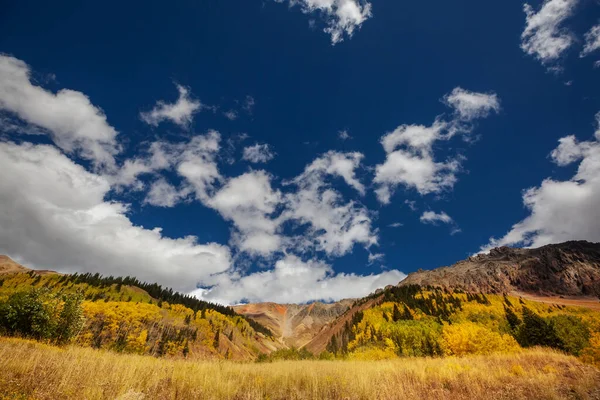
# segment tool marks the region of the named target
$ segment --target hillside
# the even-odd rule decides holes
[[[405,286],[410,285],[435,286],[444,288],[486,293],[503,293],[520,292],[544,296],[598,296],[600,292],[600,243],[592,243],[584,241],[572,241],[559,244],[553,244],[534,249],[525,249],[502,247],[493,249],[487,254],[476,255],[448,267],[443,267],[428,271],[420,270],[410,275],[398,285]]]
[[[298,347],[302,347],[310,341],[321,331],[324,326],[333,321],[348,310],[352,305],[355,300],[344,300],[330,304],[326,304],[318,302],[304,305],[288,304],[262,303],[242,305],[233,307],[235,311],[239,313],[255,320],[270,329],[276,337],[280,338],[282,342],[289,346]]]
[[[285,347],[271,336],[270,331],[255,322],[235,313],[231,308],[205,302],[178,293],[155,284],[142,283],[133,278],[102,277],[98,274],[67,275],[29,270],[5,258],[5,274],[0,275],[0,334],[9,327],[16,327],[15,334],[53,342],[64,342],[61,331],[69,330],[61,325],[65,312],[74,314],[75,324],[71,324],[76,333],[69,341],[81,346],[131,353],[197,359],[218,359],[253,360],[259,355]],[[81,318],[73,311],[67,308],[67,304],[81,308]],[[7,310],[15,310],[17,314],[3,312],[3,304],[10,306]],[[27,320],[37,320],[36,324],[28,324]],[[32,310],[39,310],[35,316]]]
[[[17,263],[7,256],[3,255],[0,255],[0,275],[5,274],[23,272],[27,272],[28,269]]]
[[[535,249],[524,249],[503,247],[493,249],[487,254],[474,256],[450,266],[412,273],[404,280],[397,285],[401,288],[414,285],[436,287],[474,293],[500,294],[505,293],[532,301],[554,305],[577,306],[600,310],[600,303],[594,294],[598,294],[600,285],[600,244],[581,241],[573,241],[560,244],[550,245]],[[375,294],[353,304],[338,316],[332,313],[322,315],[320,319],[320,329],[306,330],[291,330],[285,336],[285,343],[299,345],[316,354],[325,350],[332,337],[341,333],[357,314],[377,305],[391,288],[377,290]],[[271,303],[245,305],[238,307],[238,311],[268,326],[278,337],[282,335],[282,329],[289,307]],[[328,306],[334,310],[344,310],[334,303]],[[309,340],[310,333],[315,334]]]

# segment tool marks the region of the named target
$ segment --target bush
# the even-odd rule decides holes
[[[81,307],[82,296],[77,294],[60,297],[50,294],[47,289],[40,289],[34,288],[33,290],[14,293],[6,301],[0,301],[0,330],[9,335],[28,337],[40,340],[48,340],[61,344],[67,343],[80,332],[83,326],[83,311]]]
[[[470,322],[463,323],[444,326],[442,336],[442,348],[445,355],[450,355],[461,356],[469,354],[489,354],[499,352],[504,353],[518,351],[520,347],[513,337],[507,334],[501,334],[490,330],[480,325]]]
[[[281,349],[273,352],[268,355],[260,354],[256,361],[259,362],[268,362],[284,360],[304,360],[315,359],[315,355],[305,349],[297,349],[293,347],[288,349]]]
[[[549,322],[552,326],[557,336],[561,343],[561,349],[571,354],[578,356],[581,354],[582,350],[588,346],[590,342],[590,331],[586,324],[578,317],[569,315],[556,315],[549,318]]]

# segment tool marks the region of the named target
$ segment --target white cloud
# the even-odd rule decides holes
[[[470,92],[461,88],[455,88],[450,95],[444,97],[445,104],[455,109],[454,118],[448,122],[438,117],[431,126],[415,125],[402,125],[381,138],[381,142],[386,154],[385,162],[376,166],[374,182],[377,186],[375,193],[381,203],[388,204],[395,189],[399,185],[414,189],[421,195],[441,192],[452,188],[457,181],[456,174],[460,171],[462,158],[458,155],[439,162],[435,159],[433,148],[435,142],[450,139],[457,134],[468,134],[472,129],[472,122],[478,118],[485,118],[493,111],[497,112],[500,108],[499,100],[493,92],[489,94]]]
[[[397,222],[393,223],[392,223],[387,226],[393,228],[398,228],[403,226],[403,223]]]
[[[243,159],[250,162],[255,163],[265,163],[271,160],[275,157],[275,153],[271,149],[271,147],[267,144],[256,144],[252,146],[245,147],[243,151]]]
[[[163,101],[158,101],[153,109],[149,111],[140,113],[140,118],[146,123],[153,126],[157,126],[163,121],[168,120],[184,128],[189,126],[193,119],[193,115],[204,108],[213,108],[202,104],[200,101],[191,98],[189,94],[189,89],[181,85],[176,84],[179,94],[178,100],[174,103],[170,104]]]
[[[218,284],[209,289],[200,289],[194,292],[196,296],[207,300],[216,301],[228,304],[235,304],[242,301],[253,302],[271,301],[281,303],[305,303],[316,299],[328,301],[335,301],[346,298],[360,298],[388,285],[395,285],[407,276],[396,270],[387,271],[380,274],[361,276],[353,274],[335,274],[331,266],[322,262],[315,260],[304,261],[297,256],[289,255],[276,262],[274,269],[268,271],[258,272],[234,280],[228,275],[222,274],[214,278],[219,280]]]
[[[369,265],[374,264],[374,263],[379,261],[380,263],[385,258],[385,254],[381,253],[369,253],[368,258],[368,263]]]
[[[420,221],[425,224],[431,224],[435,225],[439,223],[447,224],[451,224],[454,222],[453,219],[444,212],[436,213],[432,211],[426,211],[420,216]]]
[[[93,105],[85,94],[74,90],[62,89],[55,94],[31,83],[31,71],[28,65],[22,61],[10,56],[0,54],[0,109],[14,114],[26,123],[35,125],[43,129],[22,129],[20,133],[33,134],[48,133],[56,144],[67,153],[78,153],[81,157],[94,162],[97,167],[114,168],[114,156],[120,151],[116,141],[117,131],[108,124],[106,117],[100,108]]]
[[[206,203],[219,212],[225,219],[230,220],[234,223],[235,229],[232,240],[237,248],[252,254],[268,255],[282,249],[282,237],[277,233],[280,224],[273,214],[282,201],[280,192],[272,189],[271,182],[271,176],[264,171],[252,171],[231,179]]]
[[[220,134],[215,131],[210,131],[205,135],[196,136],[191,139],[189,143],[171,144],[165,143],[162,145],[164,153],[169,155],[176,167],[177,173],[184,178],[194,191],[197,199],[206,202],[214,191],[215,184],[223,180],[218,168],[216,160],[217,155],[220,149]]]
[[[435,162],[432,145],[435,141],[444,139],[443,132],[447,124],[437,121],[430,128],[420,125],[401,125],[392,132],[383,136],[381,142],[387,154],[385,162],[376,166],[374,182],[378,187],[375,191],[380,201],[385,204],[389,203],[393,192],[396,186],[401,184],[409,188],[414,188],[422,195],[430,193],[438,193],[453,186],[456,181],[456,173],[460,167],[460,159],[450,159],[443,162]]]
[[[444,102],[454,109],[460,120],[465,121],[471,121],[475,119],[488,117],[491,112],[500,112],[500,102],[497,95],[494,92],[489,94],[473,92],[456,87],[450,94],[444,97]]]
[[[534,247],[571,240],[579,240],[600,241],[600,195],[600,113],[596,116],[599,125],[594,140],[579,142],[572,136],[562,138],[558,147],[551,154],[553,161],[562,167],[579,161],[578,170],[570,180],[560,181],[550,178],[544,179],[540,186],[527,189],[523,195],[524,206],[529,210],[529,216],[513,226],[511,230],[501,238],[497,239],[492,238],[488,244],[482,247],[482,251],[487,251],[493,247],[505,245],[524,245]]]
[[[572,15],[578,0],[545,0],[540,9],[536,12],[530,4],[524,4],[524,10],[526,14],[526,26],[521,36],[521,48],[528,54],[535,57],[543,64],[548,64],[557,61],[561,56],[574,42],[574,37],[570,32],[562,27],[563,22]]]
[[[346,153],[328,152],[308,165],[302,174],[288,184],[295,186],[295,190],[285,195],[286,208],[281,217],[286,220],[293,220],[301,226],[307,226],[306,231],[296,239],[298,249],[306,251],[313,248],[331,255],[339,256],[348,253],[356,243],[362,244],[367,248],[377,243],[377,233],[371,229],[371,212],[364,206],[354,201],[345,202],[341,193],[334,189],[328,181],[328,177],[341,177],[346,183],[362,193],[364,189],[362,185],[355,177],[354,169],[359,167],[362,154],[358,153]]]
[[[345,141],[346,140],[352,139],[352,137],[348,132],[347,130],[342,130],[338,132],[338,138]]]
[[[288,0],[290,7],[297,5],[301,7],[302,11],[307,14],[316,12],[321,14],[325,20],[327,25],[323,32],[330,34],[332,45],[341,42],[345,36],[351,37],[356,29],[360,28],[363,22],[372,17],[371,6],[369,2],[362,0]],[[287,0],[275,0],[278,2],[284,2]]]
[[[231,262],[229,248],[215,243],[198,244],[195,237],[172,239],[162,236],[160,228],[148,229],[133,224],[127,216],[128,204],[103,200],[110,189],[110,182],[102,176],[91,173],[74,163],[51,146],[2,142],[0,146],[0,168],[3,172],[3,177],[0,181],[0,203],[3,211],[0,215],[0,251],[32,267],[55,269],[66,272],[83,271],[117,275],[133,275],[150,282],[157,281],[183,291],[194,289],[197,281],[211,282],[211,274],[228,271]]]
[[[178,189],[163,178],[160,178],[153,182],[144,200],[144,203],[159,207],[173,207],[188,196],[190,192],[190,187],[185,187],[181,189]]]
[[[365,192],[365,188],[356,177],[355,170],[359,168],[362,160],[364,156],[360,153],[356,152],[348,153],[342,153],[334,151],[330,151],[316,159],[306,167],[302,175],[296,180],[309,180],[313,177],[327,175],[342,177],[346,183],[358,191],[363,196]]]
[[[237,119],[238,117],[238,113],[234,110],[230,110],[223,113],[223,115],[228,119],[232,121]]]
[[[599,49],[600,49],[600,25],[596,25],[589,30],[585,35],[585,42],[584,47],[580,55],[582,57],[584,57]]]
[[[418,209],[416,205],[416,201],[406,200],[404,202],[411,210],[412,211],[416,211]]]

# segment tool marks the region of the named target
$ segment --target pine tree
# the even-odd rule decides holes
[[[220,332],[218,329],[217,331],[214,338],[213,345],[215,349],[218,349],[220,344]]]
[[[410,311],[410,310],[405,303],[404,308],[404,312],[402,316],[402,319],[405,320],[413,320],[414,318]]]
[[[399,310],[396,303],[395,305],[394,303],[393,310],[393,315],[392,317],[394,322],[396,322],[402,319],[402,315]]]
[[[517,315],[513,312],[511,308],[510,308],[505,305],[504,308],[507,321],[512,331],[515,331],[517,327],[521,324],[521,321]]]
[[[524,347],[537,346],[535,345],[559,348],[563,347],[562,341],[558,337],[554,328],[554,326],[525,306],[523,308],[523,323],[519,328],[517,336],[517,341]]]

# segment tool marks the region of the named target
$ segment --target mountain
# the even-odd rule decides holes
[[[489,253],[470,257],[451,266],[428,270],[421,270],[411,274],[397,285],[401,288],[416,285],[475,293],[500,294],[505,293],[543,303],[582,306],[593,309],[600,309],[600,304],[595,296],[600,295],[600,243],[592,243],[584,241],[572,241],[549,245],[534,249],[528,249],[501,247],[492,249]],[[342,314],[337,317],[333,314],[325,315],[320,319],[321,329],[313,330],[314,336],[308,340],[310,331],[302,331],[302,339],[295,337],[296,331],[292,330],[286,337],[285,343],[294,343],[316,354],[325,350],[334,336],[342,334],[358,315],[382,303],[393,287],[378,290],[366,298],[356,301]],[[281,325],[282,318],[276,319],[277,310],[286,310],[287,307],[267,302],[268,306],[248,304],[240,312],[263,323],[278,335],[279,331],[273,327]]]
[[[569,324],[573,322],[552,319],[560,312],[578,319],[577,311],[564,308],[573,305],[600,311],[600,303],[592,296],[600,294],[600,244],[581,241],[572,241],[533,249],[522,249],[503,247],[492,249],[489,253],[470,257],[451,266],[412,273],[396,286],[389,286],[361,299],[348,299],[329,304],[319,302],[301,305],[268,303],[248,304],[228,307],[207,303],[153,284],[143,283],[134,278],[105,278],[97,274],[63,275],[46,271],[29,270],[5,256],[0,256],[0,301],[18,290],[45,288],[56,294],[81,292],[84,297],[83,307],[87,321],[84,334],[76,338],[81,345],[159,355],[166,354],[204,358],[254,359],[263,354],[291,348],[304,349],[316,355],[331,349],[344,352],[394,348],[397,354],[419,347],[426,354],[439,354],[442,341],[441,333],[467,321],[489,324],[476,328],[491,330],[496,335],[517,335],[516,331],[506,328],[505,305],[525,317],[524,303],[554,324]],[[409,346],[406,335],[412,335],[417,344]],[[465,325],[464,331],[475,328]]]
[[[304,305],[290,304],[262,303],[242,305],[233,307],[236,312],[247,317],[251,318],[269,328],[279,340],[289,346],[298,348],[302,347],[312,340],[322,329],[326,325],[350,309],[354,301],[346,299],[332,304],[326,304],[319,302]]]
[[[596,296],[600,294],[600,243],[592,243],[585,241],[572,241],[564,243],[548,245],[534,249],[528,249],[501,247],[492,249],[488,254],[482,254],[470,257],[451,266],[427,271],[420,270],[411,274],[398,285],[402,286],[409,285],[433,286],[451,289],[458,289],[480,293],[502,293],[521,292],[544,296]]]

